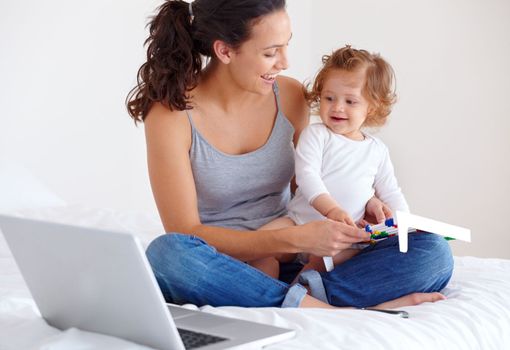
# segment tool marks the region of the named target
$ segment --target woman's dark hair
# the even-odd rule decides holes
[[[217,40],[222,40],[230,46],[236,48],[250,38],[252,26],[263,16],[285,8],[285,0],[196,0],[190,4],[181,0],[168,0],[159,7],[157,13],[149,23],[149,36],[144,43],[147,47],[147,61],[138,69],[137,84],[129,93],[126,99],[126,103],[129,114],[135,122],[143,122],[153,102],[161,102],[172,110],[180,110],[191,109],[188,92],[196,87],[203,63],[203,57],[213,57],[213,43]]]

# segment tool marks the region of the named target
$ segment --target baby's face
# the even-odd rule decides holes
[[[365,82],[365,69],[352,72],[338,69],[334,69],[329,72],[325,78],[322,91],[321,90],[319,112],[322,122],[331,129],[334,133],[339,134],[354,140],[363,140],[364,137],[360,130],[367,116],[369,108],[369,104],[362,92]]]

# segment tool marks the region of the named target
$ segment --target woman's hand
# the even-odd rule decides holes
[[[344,223],[326,219],[327,220],[313,221],[300,226],[294,227],[299,230],[296,236],[295,246],[302,252],[310,253],[317,256],[333,256],[345,249],[349,248],[354,243],[366,241],[370,239],[370,234],[362,230]]]
[[[376,197],[374,195],[367,203],[365,209],[365,217],[358,222],[359,227],[363,227],[367,224],[376,224],[384,222],[387,218],[391,218],[393,215],[389,207],[384,203]]]

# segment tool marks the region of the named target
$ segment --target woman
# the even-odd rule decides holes
[[[170,302],[214,305],[305,307],[329,307],[328,296],[335,295],[335,306],[362,306],[394,307],[444,299],[438,292],[450,279],[452,268],[451,252],[443,239],[431,234],[411,236],[407,255],[398,253],[396,240],[391,239],[366,250],[328,273],[311,276],[312,292],[299,284],[291,285],[270,277],[244,262],[271,256],[304,252],[320,256],[332,256],[354,243],[367,240],[368,233],[339,222],[324,220],[287,228],[257,231],[260,226],[284,214],[290,197],[290,182],[293,175],[293,148],[301,131],[308,123],[308,111],[300,83],[278,74],[288,67],[287,47],[292,35],[284,0],[198,0],[190,4],[178,0],[165,2],[151,22],[146,63],[139,70],[139,85],[128,96],[128,109],[134,120],[145,122],[149,172],[153,192],[166,234],[153,241],[147,249],[147,255],[164,296]],[[384,218],[382,203],[374,198],[367,206],[367,214]],[[203,69],[202,56],[210,58]],[[382,264],[392,269],[373,268]]]

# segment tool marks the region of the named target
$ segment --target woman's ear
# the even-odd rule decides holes
[[[232,57],[233,51],[233,49],[227,44],[223,41],[219,40],[215,40],[213,44],[213,51],[218,59],[223,63],[226,64],[230,63]]]

